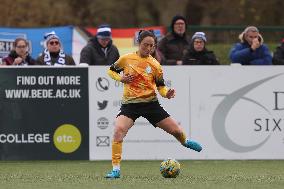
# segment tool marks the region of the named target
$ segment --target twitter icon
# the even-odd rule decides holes
[[[105,109],[108,103],[108,101],[106,100],[101,101],[103,102],[99,101],[97,102],[98,108],[98,110],[102,110]]]

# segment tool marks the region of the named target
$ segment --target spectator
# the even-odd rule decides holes
[[[275,52],[274,53],[273,58],[272,60],[274,65],[284,65],[284,39],[283,37],[281,44],[277,47]]]
[[[177,15],[173,17],[171,24],[171,29],[172,31],[165,36],[158,44],[158,49],[161,53],[162,56],[165,61],[162,62],[162,64],[167,65],[182,65],[183,63],[182,58],[183,60],[184,50],[188,48],[189,48],[190,43],[190,39],[186,32],[187,25],[186,20],[183,16]]]
[[[186,65],[218,65],[220,64],[217,60],[215,55],[213,51],[208,51],[205,46],[207,40],[204,32],[196,32],[193,36],[191,42],[190,47],[186,52],[183,59],[183,64]]]
[[[263,39],[258,29],[254,26],[249,26],[239,35],[240,43],[235,44],[235,46],[231,49],[230,56],[232,63],[239,63],[243,65],[271,65],[272,63],[272,57],[267,46],[263,43]]]
[[[74,59],[70,56],[64,53],[61,42],[59,38],[53,30],[52,32],[48,33],[46,33],[44,37],[45,41],[45,45],[46,47],[43,52],[37,59],[37,64],[40,65],[58,66],[71,65],[75,65]]]
[[[110,65],[117,61],[119,57],[119,53],[117,47],[112,43],[111,28],[107,25],[102,25],[98,27],[97,33],[95,37],[91,38],[87,45],[82,49],[80,56],[80,63],[86,63],[90,65]]]
[[[16,38],[13,44],[13,48],[10,53],[7,57],[3,58],[2,63],[4,65],[35,65],[35,60],[30,56],[28,51],[29,47],[29,44],[27,40],[23,38]]]

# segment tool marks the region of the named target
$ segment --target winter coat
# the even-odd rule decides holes
[[[183,65],[220,65],[220,64],[216,58],[216,57],[213,51],[208,51],[205,47],[203,51],[197,51],[193,49],[193,47],[189,49],[188,49],[185,54],[183,60]]]
[[[274,53],[273,58],[272,60],[274,65],[284,65],[284,42],[282,42],[280,46],[277,47],[275,52]]]
[[[8,56],[2,59],[2,62],[4,62],[4,64],[9,65],[13,65],[14,61],[18,56],[19,58],[19,56],[16,52],[15,50],[12,50]],[[25,59],[20,65],[35,65],[36,63],[34,59],[28,54]]]
[[[74,60],[72,56],[65,54],[65,65],[69,66],[70,65],[76,65]],[[59,51],[58,53],[50,53],[51,59],[51,64],[54,65],[58,59],[59,55]],[[44,61],[44,53],[43,53],[37,58],[36,63],[39,65],[46,65],[46,63]]]
[[[161,40],[158,44],[158,49],[162,56],[164,61],[161,62],[161,64],[166,65],[176,65],[176,61],[178,60],[182,60],[186,49],[189,48],[191,39],[190,40],[189,36],[185,35],[182,37],[179,36],[172,33],[168,33],[165,37],[161,39]]]
[[[240,34],[239,38],[241,42],[236,44],[235,45],[231,50],[230,53],[230,58],[232,63],[239,63],[243,65],[271,65],[272,63],[272,57],[268,48],[264,43],[263,45],[263,39],[261,35],[259,34],[258,38],[261,45],[254,52],[251,48],[251,45],[246,41],[244,36],[244,32]]]
[[[95,38],[94,36],[82,50],[80,54],[80,63],[86,63],[90,65],[111,65],[116,62],[119,58],[119,52],[116,46],[112,44],[112,41],[110,41],[106,48],[106,55],[103,50],[104,50],[99,43],[96,36]]]

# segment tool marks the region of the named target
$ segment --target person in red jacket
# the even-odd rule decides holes
[[[5,65],[15,65],[19,66],[26,65],[35,65],[35,60],[30,56],[28,51],[29,47],[29,44],[27,40],[23,38],[16,38],[13,44],[13,48],[8,56],[2,59],[2,64]]]

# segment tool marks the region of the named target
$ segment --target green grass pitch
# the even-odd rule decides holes
[[[238,188],[243,189],[252,188],[263,189],[270,188],[277,189],[284,188],[284,160],[248,161],[225,161],[221,160],[217,161],[207,160],[188,160],[184,161],[180,161],[181,165],[181,173],[177,178],[165,179],[160,175],[159,168],[161,161],[122,161],[122,178],[113,180],[104,179],[105,173],[111,169],[111,161],[0,161],[0,189],[55,189],[82,189],[86,188],[91,189],[154,189],[208,189],[236,189]]]

